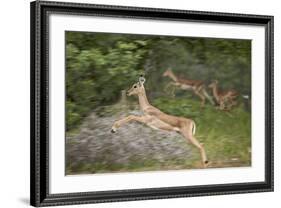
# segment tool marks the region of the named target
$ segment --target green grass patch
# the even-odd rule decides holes
[[[215,106],[206,104],[204,108],[200,108],[200,101],[189,98],[190,97],[172,99],[163,97],[164,98],[151,99],[151,103],[164,112],[173,115],[189,118],[194,120],[196,124],[196,137],[200,142],[204,144],[207,155],[210,162],[210,167],[232,167],[251,166],[251,116],[250,112],[245,110],[242,104],[227,112],[216,109]],[[192,146],[192,157],[179,159],[169,158],[171,159],[163,161],[155,160],[145,160],[142,158],[135,158],[131,157],[129,162],[122,164],[111,163],[105,160],[103,161],[94,161],[91,163],[83,162],[73,165],[69,160],[66,169],[66,174],[100,173],[117,172],[149,171],[162,170],[168,170],[189,169],[202,168],[200,155],[197,149]],[[112,112],[116,112],[116,105],[112,111],[109,106],[104,110],[100,111],[103,116],[107,116],[112,114]],[[74,129],[67,135],[75,135],[80,130]]]
[[[153,101],[154,106],[169,114],[180,116],[192,119],[196,122],[196,137],[200,142],[204,143],[207,154],[214,167],[221,166],[249,166],[251,163],[251,114],[244,109],[243,105],[239,105],[228,112],[222,111],[217,109],[213,106],[206,104],[204,108],[200,108],[199,102],[186,98],[168,99],[170,98],[158,98]]]

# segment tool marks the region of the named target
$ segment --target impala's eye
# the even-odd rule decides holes
[[[135,88],[137,88],[136,84],[134,87]]]

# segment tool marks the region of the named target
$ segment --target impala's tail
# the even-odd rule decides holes
[[[196,131],[196,125],[194,121],[192,121],[192,135],[195,135]]]
[[[211,96],[207,93],[206,89],[203,89],[203,93],[204,95],[209,101],[212,105],[216,105],[215,104]]]

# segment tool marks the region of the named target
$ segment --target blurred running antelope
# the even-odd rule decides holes
[[[235,90],[231,90],[221,91],[218,89],[218,82],[219,81],[215,80],[209,85],[209,88],[211,88],[213,92],[213,96],[214,96],[216,100],[219,105],[219,109],[222,110],[230,110],[232,106],[236,105],[237,103],[238,102],[234,100],[238,97],[239,93]]]
[[[193,80],[184,78],[180,78],[174,74],[172,70],[169,67],[163,74],[164,77],[168,77],[173,80],[173,82],[169,84],[171,84],[178,87],[183,90],[190,90],[194,92],[201,100],[201,107],[204,107],[206,98],[207,98],[212,105],[214,105],[214,102],[207,92],[206,89],[206,87],[203,81],[201,80]]]
[[[111,132],[114,133],[116,132],[118,128],[127,123],[132,121],[136,121],[145,124],[153,129],[179,132],[182,136],[192,143],[200,151],[202,163],[203,167],[207,167],[208,162],[207,158],[203,144],[199,143],[197,139],[196,139],[194,135],[196,126],[193,120],[181,117],[178,117],[166,114],[150,104],[147,98],[145,89],[144,85],[145,81],[145,77],[141,76],[138,82],[133,85],[132,88],[127,91],[128,96],[134,95],[138,96],[140,108],[144,115],[140,116],[130,115],[126,117],[115,122],[112,127]]]

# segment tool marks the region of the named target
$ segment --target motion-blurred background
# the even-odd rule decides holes
[[[197,127],[196,137],[205,144],[205,148],[210,161],[210,167],[232,167],[249,166],[251,162],[251,110],[249,105],[251,96],[251,40],[214,39],[206,38],[175,37],[123,34],[115,34],[76,32],[68,31],[66,37],[66,174],[98,173],[109,172],[180,169],[197,168],[201,167],[198,151],[178,134],[154,130],[139,123],[132,123],[120,128],[116,134],[111,134],[110,130],[113,122],[129,114],[137,115],[141,113],[138,108],[138,100],[134,98],[126,98],[124,91],[128,89],[137,81],[140,74],[144,74],[147,80],[145,86],[150,103],[165,112],[173,115],[186,117],[195,120]],[[183,78],[205,81],[206,87],[213,80],[219,80],[219,89],[234,89],[239,92],[238,105],[230,111],[220,111],[214,106],[207,102],[204,108],[200,108],[200,100],[190,91],[175,89],[175,93],[169,86],[171,79],[161,76],[170,67],[175,74]],[[209,94],[212,95],[211,90],[207,89]]]

